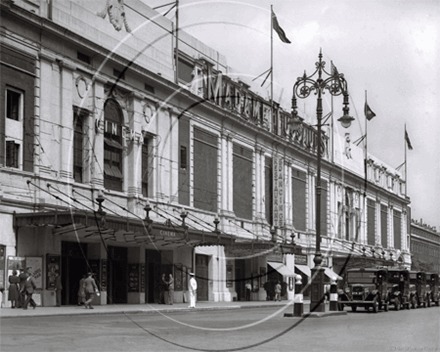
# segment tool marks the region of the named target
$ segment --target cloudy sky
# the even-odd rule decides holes
[[[405,124],[414,150],[407,150],[408,178],[408,191],[412,204],[412,217],[440,229],[440,105],[439,100],[440,0],[364,0],[335,0],[331,1],[317,0],[278,0],[204,1],[180,0],[179,27],[226,56],[228,64],[251,80],[270,68],[270,9],[271,5],[291,44],[282,43],[274,32],[274,99],[280,102],[285,109],[289,110],[293,84],[306,70],[309,75],[313,72],[320,48],[328,66],[331,60],[347,80],[351,97],[350,112],[357,120],[349,130],[353,141],[366,132],[363,113],[366,91],[369,105],[377,116],[368,123],[368,151],[395,169],[404,162],[404,128]],[[315,120],[316,97],[299,101],[299,110],[312,124]],[[143,0],[152,7],[172,2],[165,0]],[[336,117],[342,116],[342,101],[334,100]],[[324,114],[329,111],[330,101],[327,93],[324,108]],[[172,19],[174,11],[166,16]],[[267,81],[264,88],[270,89]]]

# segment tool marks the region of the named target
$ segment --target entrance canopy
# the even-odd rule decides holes
[[[289,277],[294,277],[295,275],[289,268],[282,263],[274,262],[267,262],[270,266],[281,274],[281,275]]]
[[[50,211],[48,212],[22,213],[14,215],[14,227],[18,229],[26,227],[36,228],[41,227],[52,228],[53,236],[62,236],[64,240],[82,240],[92,242],[102,241],[130,245],[143,244],[170,249],[186,245],[196,246],[201,245],[230,245],[234,243],[236,237],[219,233],[209,232],[171,224],[171,220],[161,223],[133,218],[126,218],[109,215],[101,216],[99,212],[85,211]]]

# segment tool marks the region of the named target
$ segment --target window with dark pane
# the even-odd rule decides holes
[[[397,211],[398,210],[393,210],[393,222],[394,242],[394,248],[397,249],[401,249],[401,212]]]
[[[7,118],[18,121],[20,116],[20,102],[21,94],[15,91],[7,89],[6,92],[7,96],[6,113]]]
[[[122,143],[122,130],[123,116],[122,111],[118,103],[112,99],[106,101],[104,108],[104,182],[104,186],[109,189],[118,191],[122,191],[123,178],[122,169],[122,154],[123,150]]]
[[[306,173],[300,170],[292,169],[292,214],[293,224],[296,230],[306,231]]]
[[[84,139],[84,121],[85,115],[80,113],[76,108],[74,111],[74,132],[73,155],[73,175],[75,182],[82,183],[83,181],[83,171]]]
[[[375,243],[375,233],[376,221],[375,210],[376,204],[375,206],[375,201],[371,199],[367,199],[367,244],[372,245],[376,244]]]
[[[388,210],[386,205],[381,204],[381,243],[384,248],[387,248],[388,220]]]
[[[148,197],[148,183],[150,171],[150,166],[149,159],[150,161],[149,148],[149,140],[146,136],[143,141],[142,150],[142,195],[146,197]]]
[[[194,205],[196,208],[214,212],[217,212],[218,192],[217,176],[218,147],[218,140],[217,136],[201,129],[195,128],[194,131]]]
[[[20,145],[15,143],[14,141],[6,141],[6,165],[7,167],[18,168],[19,166],[19,151]]]
[[[253,184],[252,177],[253,179],[253,151],[237,144],[233,144],[233,209],[235,214],[238,218],[242,218],[252,220],[253,212],[253,204],[252,200]]]
[[[190,205],[190,165],[189,161],[190,141],[190,122],[188,116],[182,115],[179,119],[179,140],[178,144],[180,147],[180,158],[179,162],[180,164],[178,178],[179,186],[178,190],[179,204],[186,205]]]
[[[266,219],[269,224],[273,226],[273,160],[269,157],[265,157],[265,209]]]
[[[192,80],[192,75],[194,67],[194,65],[183,59],[179,57],[178,64],[178,75],[179,81],[181,81],[185,83],[190,83]]]

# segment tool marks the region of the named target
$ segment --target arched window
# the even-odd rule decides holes
[[[122,130],[123,116],[122,111],[119,105],[115,100],[110,99],[106,101],[104,108],[104,119],[105,123],[104,134],[104,184],[105,188],[118,191],[122,191],[123,176],[122,167],[122,153],[123,149],[122,144]]]

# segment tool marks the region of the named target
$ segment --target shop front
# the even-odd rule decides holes
[[[101,296],[95,296],[95,304],[124,304],[159,303],[162,288],[162,274],[168,281],[171,273],[175,280],[174,302],[184,302],[189,272],[194,271],[194,249],[196,245],[205,245],[231,243],[231,237],[221,236],[174,225],[169,222],[162,224],[107,215],[104,220],[92,212],[65,212],[18,214],[13,217],[17,236],[16,255],[8,258],[10,268],[33,266],[34,276],[38,275],[39,283],[37,298],[43,306],[55,306],[54,284],[56,275],[61,275],[63,305],[78,305],[78,292],[81,278],[89,272],[93,272]]]

